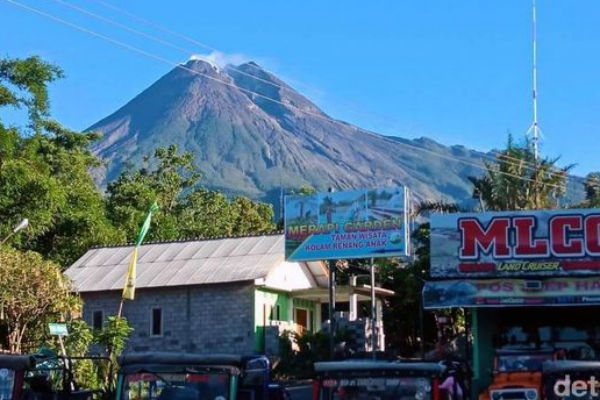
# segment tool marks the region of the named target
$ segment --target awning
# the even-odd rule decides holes
[[[336,286],[336,302],[348,302],[352,293],[357,294],[358,301],[366,301],[371,299],[371,288],[369,285],[349,286],[343,285],[345,286]],[[329,293],[328,288],[311,288],[307,289],[296,290],[292,292],[293,297],[296,298],[320,302],[325,303],[329,303]],[[396,293],[394,291],[378,287],[375,287],[375,294],[377,298],[383,298],[392,296]]]
[[[555,277],[543,279],[491,279],[469,280],[464,279],[432,281],[426,282],[423,291],[423,305],[425,309],[433,309],[459,307],[500,307],[596,305],[600,304],[600,277],[564,278]]]

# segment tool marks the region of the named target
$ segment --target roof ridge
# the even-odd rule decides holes
[[[141,245],[167,244],[168,243],[186,243],[193,242],[210,241],[226,239],[238,239],[268,236],[275,236],[284,234],[284,230],[275,230],[263,233],[259,233],[238,235],[205,236],[194,237],[190,238],[170,239],[164,240],[146,241]],[[122,242],[124,243],[96,244],[90,246],[88,250],[106,248],[129,247],[134,245],[134,242]]]

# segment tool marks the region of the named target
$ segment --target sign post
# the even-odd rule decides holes
[[[410,249],[407,204],[407,190],[403,187],[386,187],[382,188],[320,193],[306,196],[285,196],[285,252],[287,261],[297,261],[350,259],[378,257],[408,256]]]
[[[49,323],[49,330],[51,335],[59,337],[58,338],[58,340],[61,348],[61,352],[64,357],[66,357],[66,350],[64,346],[63,336],[68,336],[68,332],[67,325],[63,323]]]
[[[70,368],[70,364],[68,360],[66,350],[64,344],[63,337],[68,336],[68,329],[66,323],[49,323],[49,329],[50,335],[57,336],[61,351],[61,354],[64,358],[65,365],[68,370]],[[71,381],[72,389],[74,389],[74,385]]]
[[[298,195],[286,196],[284,220],[285,226],[285,248],[286,260],[293,261],[329,260],[329,285],[330,355],[334,355],[336,321],[335,314],[335,260],[365,258],[371,260],[371,326],[373,357],[377,348],[377,306],[375,292],[375,276],[374,257],[408,256],[410,249],[410,230],[408,224],[408,190],[403,185],[370,189],[359,189],[336,192],[332,191],[303,196]]]
[[[495,307],[584,305],[600,304],[600,211],[596,209],[510,211],[475,213],[439,214],[431,217],[431,276],[437,280],[426,282],[423,292],[423,302],[426,309],[454,307]]]
[[[374,259],[371,257],[370,262],[371,271],[370,269],[371,287],[371,325],[372,353],[373,359],[376,359],[376,352],[378,348],[378,340],[377,335],[378,331],[376,326],[377,324],[377,309],[375,291],[375,268]]]
[[[330,260],[329,263],[329,316],[330,324],[329,322],[330,355],[330,359],[334,359],[335,333],[335,312],[336,306],[335,281],[336,269],[335,260]]]

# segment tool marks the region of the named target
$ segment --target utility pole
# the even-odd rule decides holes
[[[25,218],[16,226],[15,226],[13,230],[4,239],[0,240],[0,246],[4,245],[10,238],[20,231],[28,227],[29,225],[29,219]]]
[[[378,349],[378,330],[376,326],[377,324],[377,308],[375,290],[375,269],[374,258],[371,256],[370,263],[371,292],[371,318],[372,354],[373,359],[376,359],[376,353]]]
[[[329,260],[329,330],[330,358],[332,361],[334,357],[335,337],[336,327],[335,314],[336,304],[335,306],[336,296],[336,260]],[[334,193],[334,188],[330,187],[328,191],[330,193]]]
[[[336,296],[335,291],[336,260],[329,260],[329,331],[330,353],[330,358],[332,361],[334,357],[335,335],[335,300]]]

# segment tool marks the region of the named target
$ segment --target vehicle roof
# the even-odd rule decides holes
[[[555,351],[552,349],[548,349],[544,348],[544,349],[523,348],[521,349],[500,349],[496,350],[496,355],[518,355],[539,354],[551,354]]]
[[[35,358],[30,355],[10,355],[2,354],[0,357],[0,368],[6,368],[10,369],[17,370],[33,369],[36,364]]]
[[[547,361],[543,363],[543,371],[549,373],[557,372],[574,371],[580,371],[591,370],[600,371],[600,361],[588,361],[566,360],[558,360],[556,361]]]
[[[183,365],[223,365],[240,366],[245,359],[242,355],[228,354],[198,354],[178,352],[146,352],[142,353],[131,353],[119,357],[118,361],[121,366],[146,364]]]
[[[331,372],[354,371],[404,371],[408,372],[413,371],[418,372],[441,373],[445,372],[445,367],[440,364],[433,362],[409,362],[366,360],[346,360],[344,361],[316,362],[314,366],[316,372]]]

